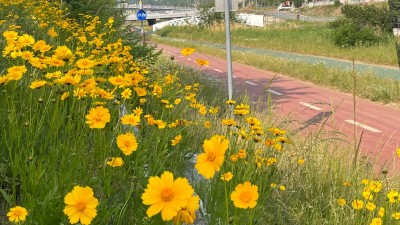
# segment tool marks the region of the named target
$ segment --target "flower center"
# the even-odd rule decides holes
[[[164,188],[161,193],[162,197],[162,200],[165,201],[171,201],[174,196],[173,195],[172,189],[170,188]]]
[[[210,161],[214,161],[216,157],[216,154],[213,152],[209,152],[207,155],[207,160]]]
[[[78,202],[75,206],[77,210],[81,212],[84,211],[85,207],[86,209],[86,204],[83,202]]]
[[[18,217],[22,214],[21,210],[17,210],[13,212],[14,216]]]
[[[249,202],[251,200],[251,196],[249,192],[243,192],[241,195],[241,200],[245,202]]]

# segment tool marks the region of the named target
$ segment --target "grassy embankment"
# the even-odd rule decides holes
[[[226,104],[226,98],[221,92],[222,82],[211,80],[197,71],[172,64],[169,60],[161,59],[149,68],[131,58],[129,41],[122,41],[112,21],[100,22],[96,16],[84,16],[84,27],[64,18],[65,12],[56,2],[42,0],[37,4],[27,1],[0,3],[3,19],[7,15],[10,20],[1,22],[0,31],[3,35],[0,44],[3,53],[0,62],[1,71],[0,100],[0,224],[11,224],[10,219],[21,218],[20,224],[33,225],[76,224],[80,219],[82,224],[172,224],[170,216],[183,215],[192,219],[195,211],[205,224],[339,224],[348,223],[364,225],[379,220],[387,224],[396,223],[399,202],[396,196],[399,184],[397,179],[372,170],[371,162],[359,158],[353,163],[355,151],[333,141],[332,136],[312,135],[304,139],[291,134],[286,121],[278,120],[272,113],[264,113],[249,103],[245,95],[236,99],[236,103]],[[242,209],[235,207],[231,195],[238,185],[247,181],[258,187],[258,198],[254,198],[254,190],[240,195],[241,206],[251,200],[257,201],[253,208]],[[207,170],[216,167],[221,168],[206,179],[195,170],[196,159],[202,154],[207,160]],[[184,177],[171,186],[172,180],[157,178],[166,171],[172,172],[175,178]],[[189,184],[202,201],[201,210],[197,199],[190,207],[186,207],[192,194]],[[27,208],[28,216],[22,217],[19,213],[10,211],[16,206]],[[226,172],[233,172],[233,179],[225,182],[219,178]],[[144,202],[142,198],[149,189],[153,194],[152,200]],[[158,214],[162,207],[169,211],[162,216]],[[145,212],[153,205],[151,214]]]
[[[232,34],[233,40],[233,45],[257,48],[269,48],[277,50],[282,50],[294,52],[303,52],[310,54],[336,56],[343,59],[349,59],[356,58],[359,60],[363,59],[371,63],[381,63],[391,65],[396,65],[397,56],[396,55],[395,45],[388,44],[368,48],[364,47],[359,47],[352,49],[344,49],[333,45],[330,40],[329,29],[321,25],[290,22],[288,23],[283,23],[282,27],[276,26],[269,28],[245,28],[243,27],[233,28]],[[323,63],[314,65],[294,60],[287,60],[256,54],[233,51],[233,58],[234,61],[250,65],[265,70],[279,73],[320,84],[346,92],[351,92],[353,88],[352,81],[352,74],[339,69],[327,68]],[[158,35],[151,37],[153,41],[177,46],[181,46],[184,40],[191,40],[186,44],[195,48],[200,52],[224,58],[226,54],[224,50],[212,47],[205,44],[197,43],[195,41],[213,43],[224,43],[224,38],[222,28],[176,27],[168,27],[157,32]],[[400,99],[400,86],[399,82],[384,78],[380,78],[370,73],[357,73],[357,96],[384,103],[397,103]],[[168,37],[181,39],[181,41],[170,39]]]

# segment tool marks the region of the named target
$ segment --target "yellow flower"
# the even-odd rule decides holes
[[[373,198],[373,197],[372,193],[368,191],[364,191],[362,194],[365,199],[368,200],[372,200]]]
[[[134,151],[136,151],[138,147],[138,142],[137,144],[136,138],[133,133],[127,132],[129,133],[118,135],[117,140],[117,145],[125,155],[129,155]]]
[[[233,202],[234,206],[238,208],[245,208],[243,209],[249,208],[253,208],[257,205],[257,201],[259,196],[258,191],[258,187],[255,185],[253,185],[249,182],[247,181],[243,183],[245,184],[238,184],[235,189],[236,190],[231,193],[230,197]]]
[[[392,217],[396,220],[400,220],[400,212],[396,212],[392,214]]]
[[[352,207],[357,210],[362,209],[364,207],[364,203],[363,200],[355,199],[352,203]]]
[[[224,173],[221,177],[220,179],[224,181],[229,181],[233,178],[233,174],[230,172],[226,172],[228,173]]]
[[[385,214],[385,209],[382,207],[381,206],[378,212],[378,216],[380,217],[383,217]]]
[[[280,185],[279,189],[282,191],[285,191],[286,189],[287,188],[283,185]]]
[[[240,115],[244,115],[249,114],[249,110],[250,106],[249,105],[241,104],[239,105],[237,105],[234,110],[234,114]]]
[[[175,217],[182,208],[186,207],[188,203],[193,195],[194,191],[186,178],[177,178],[175,181],[171,172],[166,171],[159,177],[155,176],[149,178],[149,182],[146,189],[141,198],[144,205],[150,205],[147,211],[147,216],[151,217],[161,212],[161,216],[164,221],[169,221]]]
[[[237,154],[238,154],[239,158],[243,159],[244,158],[245,158],[247,154],[245,149],[240,149]]]
[[[181,52],[182,55],[187,56],[191,55],[195,50],[194,48],[184,48]]]
[[[277,184],[276,183],[272,183],[271,182],[270,187],[275,188],[277,187]]]
[[[205,129],[206,128],[210,128],[211,126],[211,121],[205,121],[204,124]]]
[[[297,162],[298,164],[303,165],[305,162],[305,160],[303,159],[299,159]]]
[[[180,221],[186,224],[193,224],[196,217],[196,213],[195,215],[196,210],[198,210],[199,206],[199,202],[200,198],[197,196],[192,196],[189,200],[186,206],[179,210],[178,213],[173,219],[174,224],[179,224],[179,220]]]
[[[221,120],[222,124],[229,126],[236,125],[236,123],[234,119],[230,118],[228,119],[223,119]]]
[[[344,183],[343,181],[343,186],[348,186],[346,187],[351,186],[351,183],[347,181],[345,181]]]
[[[81,69],[88,69],[94,66],[95,65],[94,61],[87,58],[82,58],[84,59],[79,59],[76,63],[77,67]]]
[[[145,88],[137,87],[134,88],[134,89],[136,93],[139,97],[142,97],[147,95],[147,92]]]
[[[62,60],[67,59],[69,59],[73,57],[73,54],[71,50],[66,46],[59,46],[54,50],[54,54],[55,58]]]
[[[365,207],[367,209],[370,211],[374,211],[376,209],[376,205],[374,203],[370,202],[368,202]]]
[[[41,87],[45,85],[46,85],[47,82],[42,80],[36,80],[38,81],[33,81],[30,86],[31,89],[36,89]]]
[[[337,201],[340,206],[344,206],[346,204],[346,200],[342,198],[339,198]]]
[[[214,135],[211,139],[205,140],[203,145],[204,153],[198,155],[197,160],[195,167],[199,173],[207,179],[209,179],[213,177],[216,171],[218,172],[224,161],[225,152],[228,148],[229,142],[224,136]]]
[[[158,96],[162,95],[163,92],[162,87],[156,84],[157,85],[154,85],[152,93],[153,95]]]
[[[89,187],[85,187],[75,186],[74,189],[65,196],[64,201],[66,205],[63,211],[69,218],[69,222],[72,224],[75,224],[79,222],[83,225],[90,224],[97,214],[96,208],[98,204],[98,200],[94,196],[93,190]]]
[[[396,150],[397,156],[399,156],[400,158],[400,148],[399,146]]]
[[[28,215],[28,210],[27,212],[26,208],[20,206],[16,206],[12,208],[10,208],[10,209],[8,213],[7,212],[7,217],[9,217],[9,221],[17,223],[22,222],[26,220],[26,216]]]
[[[201,59],[197,59],[196,62],[199,66],[208,66],[209,64],[208,60]]]
[[[180,134],[178,135],[172,140],[171,141],[171,145],[173,146],[177,145],[182,139],[182,137]]]
[[[238,156],[239,155],[235,154],[230,156],[230,160],[233,162],[237,162],[238,160]]]
[[[107,165],[108,165],[112,167],[119,167],[123,165],[123,161],[121,157],[113,157],[107,161]]]
[[[388,192],[387,195],[388,198],[390,203],[398,203],[400,202],[399,199],[399,193],[396,191],[392,190]]]
[[[107,122],[110,122],[110,118],[111,116],[108,109],[103,107],[104,106],[99,106],[95,108],[91,108],[89,113],[90,114],[86,115],[86,124],[88,124],[90,128],[104,128]]]
[[[371,225],[382,225],[383,223],[382,219],[380,218],[373,218],[370,224]]]
[[[131,95],[132,91],[128,88],[127,88],[121,93],[121,97],[124,99],[130,99],[131,97]]]
[[[60,99],[61,97],[61,100],[65,100],[69,98],[70,94],[69,92],[65,92],[61,95]]]
[[[133,114],[126,114],[128,115],[124,115],[121,119],[122,124],[126,125],[137,126],[140,122],[141,121],[140,116]]]
[[[226,104],[231,105],[237,104],[236,103],[236,101],[232,100],[228,100],[227,99]]]

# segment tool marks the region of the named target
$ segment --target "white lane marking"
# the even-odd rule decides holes
[[[239,78],[237,76],[233,75],[233,78]]]
[[[322,109],[311,104],[303,102],[299,102],[299,104],[303,105],[311,109],[318,111],[322,111]]]
[[[257,84],[249,81],[246,81],[244,82],[254,86],[257,86]]]
[[[280,96],[284,95],[283,94],[273,90],[269,89],[267,91],[273,94]]]
[[[213,69],[215,70],[213,71],[222,72],[222,70],[217,69]]]
[[[179,55],[180,58],[181,56],[181,58],[185,56]]]
[[[187,58],[187,60],[191,61],[193,59]]]
[[[378,133],[383,132],[379,130],[374,128],[360,123],[353,120],[344,120],[349,123],[360,127],[375,133]]]

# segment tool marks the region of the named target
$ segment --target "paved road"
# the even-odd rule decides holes
[[[351,71],[352,69],[352,62],[347,60],[343,60],[339,59],[320,56],[309,55],[305,55],[294,53],[278,51],[263,49],[259,49],[246,47],[232,46],[232,51],[238,51],[260,55],[271,56],[276,58],[280,58],[290,60],[294,60],[312,64],[323,64],[328,67]],[[385,66],[362,63],[363,62],[355,62],[355,72],[371,72],[377,76],[399,80],[400,80],[400,69],[397,67]],[[208,46],[220,49],[226,49],[226,46],[223,44],[207,43],[203,42],[186,40],[173,38],[165,38],[175,41],[190,43],[201,45]]]
[[[317,86],[311,83],[293,79],[283,75],[261,70],[233,62],[234,88],[245,86],[248,92],[255,101],[261,98],[266,99],[267,95],[271,95],[275,101],[277,114],[284,118],[289,115],[296,120],[300,122],[297,131],[302,132],[307,132],[321,125],[321,122],[328,118],[328,123],[331,131],[338,131],[344,134],[343,138],[350,142],[354,139],[354,124],[356,124],[356,130],[357,137],[363,136],[360,143],[362,155],[377,161],[378,169],[387,168],[389,164],[400,161],[395,155],[396,148],[400,145],[400,108],[389,105],[384,105],[364,99],[356,98],[356,119],[353,115],[353,99],[352,95]],[[166,55],[174,56],[177,62],[199,68],[194,61],[199,58],[210,61],[210,66],[202,69],[212,75],[225,80],[227,76],[226,61],[223,59],[197,53],[192,54],[189,58],[184,57],[180,55],[180,49],[173,47],[160,44],[157,46],[163,50]],[[269,84],[272,79],[272,83],[267,89],[265,84]]]

